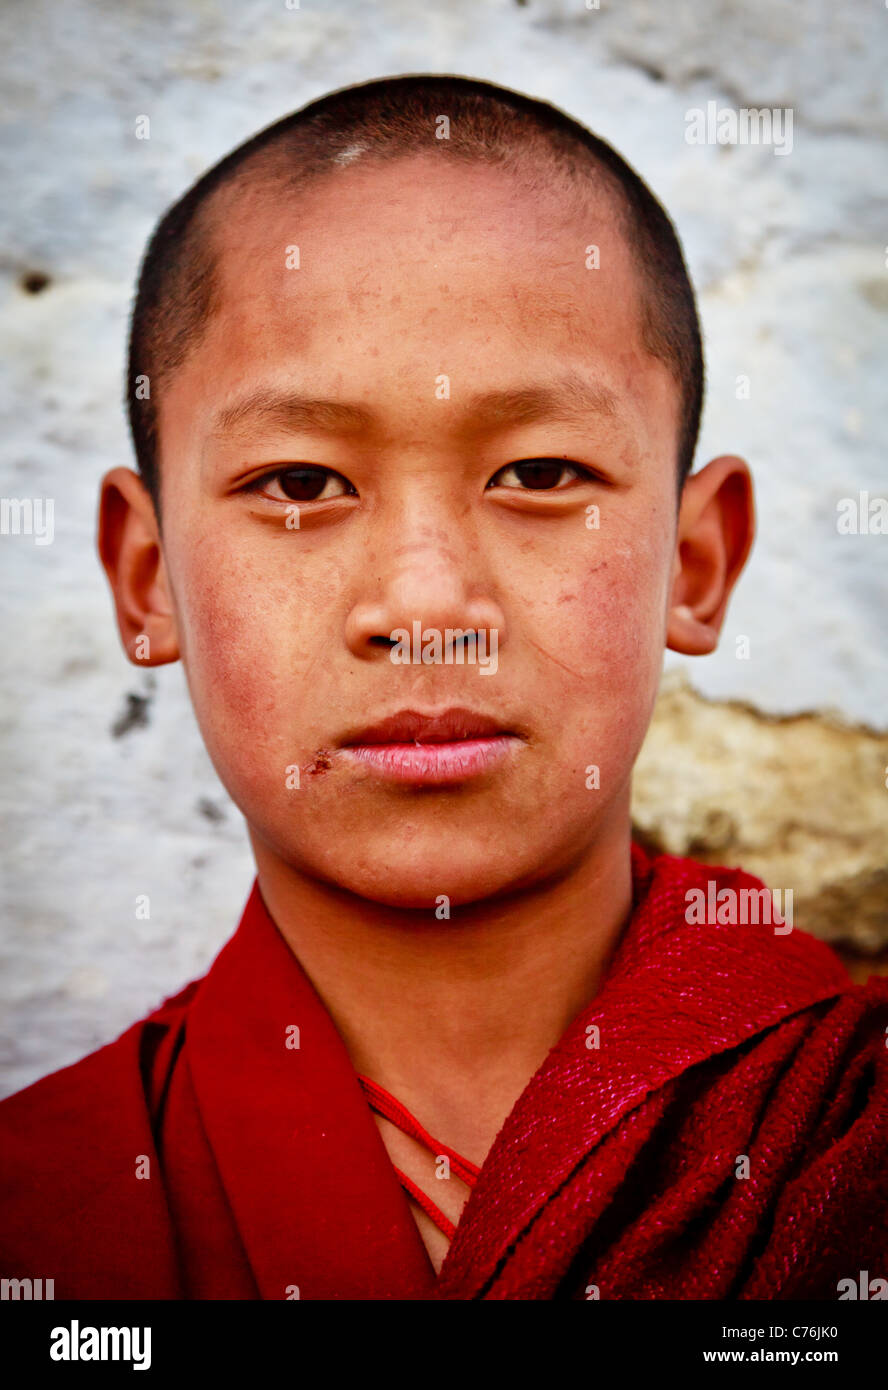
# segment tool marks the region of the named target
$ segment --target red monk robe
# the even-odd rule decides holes
[[[110,1045],[0,1104],[2,1276],[55,1278],[55,1298],[552,1299],[837,1299],[839,1280],[888,1277],[888,981],[853,987],[831,950],[798,931],[777,936],[770,926],[690,925],[684,920],[688,888],[761,886],[746,874],[664,856],[651,859],[633,845],[634,911],[599,993],[574,1020],[521,1095],[487,1156],[437,1280],[343,1042],[254,889],[237,932],[206,974]]]

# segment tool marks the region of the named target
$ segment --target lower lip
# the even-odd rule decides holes
[[[461,782],[480,775],[501,763],[519,742],[515,736],[504,735],[428,744],[404,743],[347,746],[340,752],[387,779],[418,784],[444,784]]]

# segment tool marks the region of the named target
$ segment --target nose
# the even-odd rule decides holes
[[[471,631],[497,634],[493,641],[501,649],[505,639],[505,615],[496,595],[477,538],[461,531],[455,538],[450,528],[430,526],[427,521],[418,526],[413,536],[405,536],[385,553],[381,545],[376,552],[380,555],[346,621],[346,639],[351,652],[363,659],[386,659],[402,633],[431,632],[441,633],[443,660],[455,643],[466,641],[462,634]]]

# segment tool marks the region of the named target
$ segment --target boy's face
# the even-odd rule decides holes
[[[591,197],[583,210],[553,182],[543,195],[496,170],[425,156],[345,169],[300,195],[242,197],[218,235],[223,293],[207,334],[164,393],[160,411],[165,581],[197,717],[217,771],[267,854],[370,899],[403,906],[431,906],[444,893],[456,904],[543,881],[579,863],[594,843],[626,824],[630,773],[652,711],[661,667],[675,554],[678,390],[667,368],[642,347],[637,272],[609,204]],[[463,765],[443,758],[444,772],[404,772],[404,759],[345,749],[366,727],[400,711],[438,712],[456,706],[487,716],[513,735],[473,745]],[[487,674],[480,660],[392,663],[388,638],[414,625],[489,632]],[[356,411],[246,410],[225,426],[219,415],[258,395],[329,401]],[[274,470],[331,469],[274,480]],[[509,466],[540,459],[557,460],[547,469]],[[600,269],[586,267],[589,245],[598,246]]]

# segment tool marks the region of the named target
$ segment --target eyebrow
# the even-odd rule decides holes
[[[464,412],[467,420],[474,418],[477,429],[488,430],[547,419],[557,419],[580,423],[592,413],[614,418],[619,414],[619,401],[615,392],[603,383],[586,380],[580,373],[572,373],[554,383],[537,384],[472,394],[464,399]],[[359,404],[307,396],[297,393],[262,389],[250,394],[219,411],[213,419],[210,434],[220,436],[262,426],[296,431],[300,429],[328,433],[345,433],[372,429],[381,419],[374,410]]]

